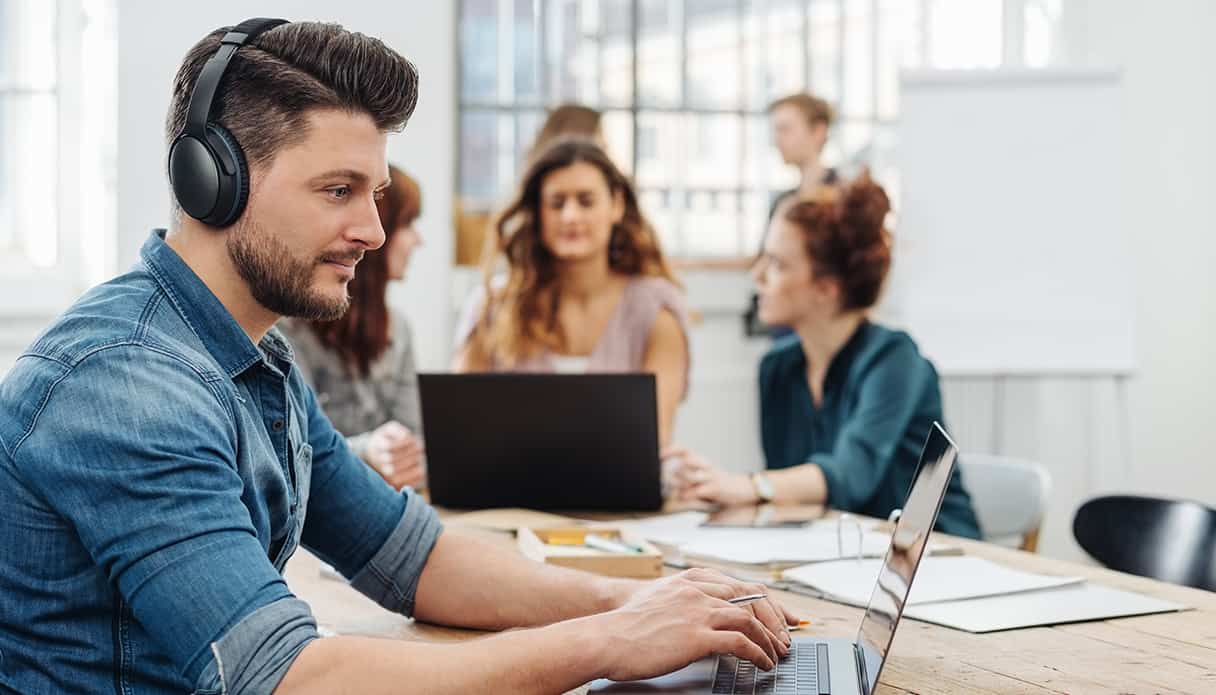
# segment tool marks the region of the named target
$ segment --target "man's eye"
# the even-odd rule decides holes
[[[349,196],[351,192],[351,188],[348,186],[339,186],[328,189],[328,192],[335,198],[341,200]]]

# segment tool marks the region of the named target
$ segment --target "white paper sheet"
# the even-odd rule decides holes
[[[1008,568],[982,558],[967,556],[927,556],[922,561],[913,583],[907,605],[914,606],[939,602],[1027,592],[1082,583],[1083,578],[1074,576],[1061,577],[1031,573]],[[865,606],[868,602],[882,564],[883,559],[860,560],[847,560],[817,563],[786,570],[783,578],[807,585],[847,603]]]
[[[1114,618],[1184,610],[1186,606],[1144,595],[1086,582],[1046,590],[975,599],[934,603],[909,607],[905,615],[918,620],[975,633]]]

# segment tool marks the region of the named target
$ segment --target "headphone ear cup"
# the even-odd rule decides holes
[[[246,206],[250,187],[247,163],[243,151],[233,135],[223,126],[209,122],[206,127],[208,143],[219,160],[220,182],[216,205],[212,213],[202,220],[213,227],[229,227],[238,220]]]

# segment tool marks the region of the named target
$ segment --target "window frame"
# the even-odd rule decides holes
[[[739,123],[736,185],[689,185],[684,182],[690,157],[682,157],[665,185],[638,183],[639,198],[654,196],[683,201],[668,207],[674,229],[664,230],[670,256],[686,260],[718,259],[730,254],[689,254],[684,218],[693,213],[691,200],[700,195],[735,197],[734,254],[748,255],[756,251],[748,246],[747,199],[758,194],[770,201],[780,191],[778,174],[765,169],[756,181],[747,172],[748,150],[757,146],[748,127],[756,119],[767,119],[767,104],[753,105],[750,91],[754,77],[748,55],[749,40],[763,46],[769,14],[766,0],[734,0],[734,24],[740,64],[739,93],[734,107],[706,107],[689,101],[689,23],[686,0],[672,3],[679,27],[676,38],[680,85],[676,104],[647,104],[640,98],[639,81],[642,0],[629,0],[628,35],[632,81],[628,105],[599,99],[579,102],[605,113],[628,113],[631,131],[629,161],[621,167],[636,175],[643,143],[642,120],[651,114],[670,114],[691,118],[729,116]],[[812,41],[812,3],[833,8],[837,19],[834,76],[837,87],[832,101],[838,115],[828,142],[837,149],[825,157],[827,165],[847,168],[875,164],[874,147],[884,133],[891,133],[900,121],[898,103],[890,109],[895,116],[885,115],[882,101],[883,29],[893,15],[885,0],[799,0],[796,4],[799,17],[800,89],[809,89],[814,73]],[[516,69],[515,35],[502,17],[515,16],[516,0],[497,0],[494,12],[498,63],[493,98],[468,98],[464,92],[465,60],[462,28],[469,2],[461,0],[456,13],[457,30],[456,159],[454,188],[458,205],[465,205],[463,173],[464,118],[469,114],[485,114],[497,119],[509,116],[516,132],[525,114],[549,109],[565,100],[555,93],[550,82],[547,37],[556,0],[534,0],[534,38],[540,49],[533,52],[538,85],[536,98],[516,99],[510,94]],[[849,53],[849,19],[857,7],[867,19],[869,93],[863,115],[844,114],[841,107],[849,103],[846,60]],[[1040,0],[995,0],[1000,3],[1000,66],[1023,66],[1024,16],[1027,7]],[[931,54],[933,14],[939,0],[905,0],[916,16],[906,29],[918,36],[918,49],[912,59],[898,61],[899,65],[925,65]],[[496,138],[493,146],[497,193],[488,200],[474,199],[476,210],[499,205],[510,190],[502,185],[501,159],[508,157],[517,164],[523,133],[515,132],[513,154]],[[868,143],[841,152],[842,132],[859,127],[869,128]],[[603,27],[593,38],[597,48],[595,81],[602,80]],[[758,37],[749,38],[749,22],[761,21]]]
[[[53,95],[55,106],[54,180],[56,260],[48,267],[37,267],[19,250],[0,250],[0,317],[13,327],[46,321],[64,309],[85,290],[111,272],[114,241],[112,214],[113,177],[92,164],[105,161],[108,153],[101,151],[102,143],[85,143],[86,119],[96,115],[99,109],[112,109],[112,101],[99,105],[85,105],[84,34],[90,22],[113,23],[114,11],[113,0],[49,0],[54,3],[55,73],[53,88],[36,92]],[[84,200],[86,176],[96,174],[89,184],[97,186],[103,199],[100,211],[89,209]],[[12,340],[23,343],[28,337],[24,331],[3,332]],[[0,95],[20,94],[28,90],[0,85]],[[105,118],[102,124],[112,123],[112,118]],[[0,341],[1,349],[8,341]]]

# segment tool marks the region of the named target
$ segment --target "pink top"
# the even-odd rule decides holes
[[[683,292],[673,283],[663,278],[650,276],[635,276],[629,280],[618,306],[595,347],[588,357],[587,372],[592,373],[642,371],[646,347],[653,324],[661,310],[668,310],[675,316],[684,334],[687,366],[691,363],[688,317]],[[484,286],[477,286],[466,302],[457,326],[455,345],[463,348],[480,317],[485,299]],[[509,368],[491,363],[490,371],[547,372],[557,371],[552,352],[546,351]],[[688,384],[688,375],[686,366],[685,391]]]

